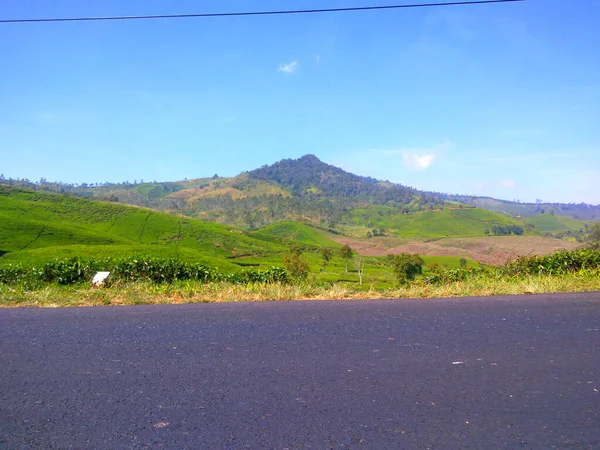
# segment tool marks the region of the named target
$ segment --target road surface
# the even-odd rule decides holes
[[[0,309],[0,449],[369,449],[600,448],[600,293],[580,294],[425,300],[319,301],[52,309]]]

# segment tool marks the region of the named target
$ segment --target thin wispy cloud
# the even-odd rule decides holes
[[[289,63],[283,63],[279,65],[278,72],[282,72],[284,73],[291,74],[295,73],[298,69],[299,65],[297,61],[293,61]]]

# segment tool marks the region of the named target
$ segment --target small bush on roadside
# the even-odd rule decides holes
[[[282,260],[284,266],[286,270],[289,274],[292,279],[299,280],[306,280],[308,276],[309,271],[309,267],[308,262],[297,253],[293,251],[292,253],[285,255]]]
[[[408,284],[408,282],[412,280],[418,275],[422,274],[422,270],[424,263],[423,259],[418,254],[410,254],[403,253],[396,255],[387,255],[399,284],[402,285]]]

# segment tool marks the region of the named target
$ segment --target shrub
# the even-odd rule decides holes
[[[418,275],[422,274],[422,269],[424,262],[420,256],[416,254],[410,254],[403,253],[396,255],[388,255],[388,259],[390,260],[393,270],[400,285],[405,284],[412,280]]]
[[[264,271],[252,269],[224,275],[221,277],[221,281],[225,281],[237,284],[260,283],[264,283],[268,284],[273,283],[287,283],[289,279],[286,269],[277,267],[272,267]]]
[[[591,269],[600,267],[600,251],[588,249],[582,249],[573,251],[559,251],[549,255],[543,256],[539,256],[535,255],[527,257],[520,257],[513,261],[505,265],[504,270],[505,274],[512,276],[543,274],[557,275],[566,273],[579,271],[583,269]]]
[[[309,269],[308,262],[297,253],[291,253],[284,256],[282,262],[285,267],[291,278],[298,280],[304,280],[308,277]]]
[[[466,269],[450,269],[443,272],[435,273],[425,278],[427,282],[436,284],[460,281],[476,277],[489,278],[515,278],[536,275],[559,275],[600,268],[600,251],[585,249],[570,251],[559,251],[549,255],[541,256],[522,256],[500,267],[485,267]]]

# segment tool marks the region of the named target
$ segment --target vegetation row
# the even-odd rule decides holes
[[[77,258],[52,261],[36,267],[17,264],[0,267],[0,283],[11,285],[19,284],[34,289],[45,282],[66,285],[89,282],[97,271],[111,271],[111,281],[122,281],[126,282],[145,281],[162,284],[190,280],[202,282],[226,282],[236,284],[263,283],[291,284],[305,280],[308,274],[308,266],[301,256],[299,252],[293,252],[283,258],[285,268],[277,267],[262,270],[253,268],[231,273],[224,273],[201,264],[186,262],[175,259],[165,259],[149,257],[125,258],[108,258],[101,260],[85,260]],[[427,284],[439,284],[476,279],[510,279],[523,277],[544,275],[555,276],[583,271],[600,269],[600,250],[587,248],[571,251],[562,251],[546,256],[519,257],[503,266],[489,266],[466,268],[466,263],[455,269],[444,269],[440,266],[429,269],[426,276],[422,278],[424,262],[420,256],[411,254],[389,255],[388,260],[390,269],[394,274],[399,285],[407,285],[418,277]],[[350,248],[340,249],[340,254],[349,250],[349,255],[340,255],[347,258],[352,255]],[[329,253],[323,255],[325,264],[333,254]]]
[[[433,284],[439,284],[466,280],[474,278],[517,278],[525,276],[546,275],[562,275],[579,272],[585,270],[592,270],[600,268],[600,250],[586,248],[572,251],[560,251],[549,255],[541,256],[536,255],[519,257],[503,266],[484,266],[467,269],[461,268],[439,271],[427,277],[426,281]]]
[[[177,281],[193,280],[202,282],[221,281],[236,283],[249,283],[253,282],[268,283],[285,283],[289,281],[288,274],[284,268],[273,267],[265,270],[247,269],[237,272],[225,274],[201,264],[185,262],[177,259],[145,258],[108,258],[101,260],[83,260],[79,258],[73,258],[49,262],[37,267],[28,267],[21,264],[11,264],[0,268],[0,283],[9,284],[25,284],[33,288],[41,283],[54,283],[65,285],[91,281],[95,273],[108,270],[112,281],[148,281],[156,283],[171,283]]]

